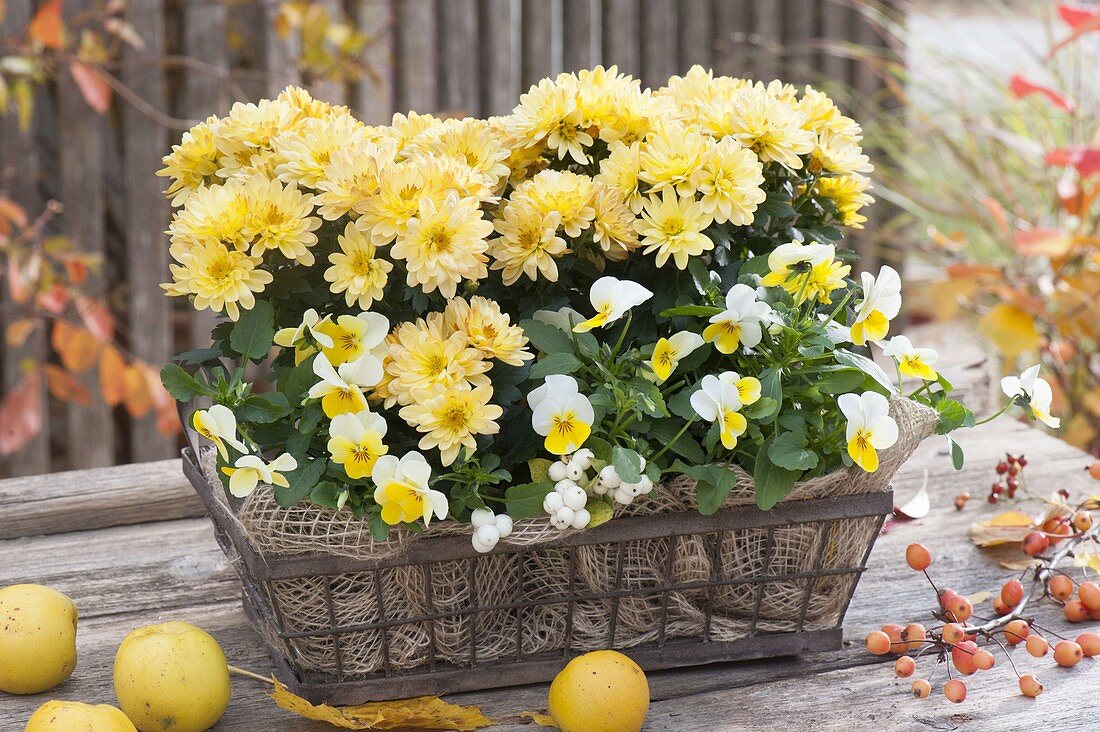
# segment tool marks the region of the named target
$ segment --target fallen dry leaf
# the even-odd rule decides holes
[[[422,697],[386,702],[372,702],[356,706],[336,707],[325,705],[314,705],[290,692],[285,686],[274,680],[275,689],[271,696],[279,707],[308,719],[324,722],[340,728],[356,730],[455,730],[462,732],[477,730],[489,726],[493,723],[475,706],[464,707],[448,703],[437,697]]]
[[[993,593],[990,591],[981,591],[966,597],[973,606],[977,606],[991,598]]]
[[[1086,567],[1096,572],[1100,573],[1100,554],[1085,552],[1075,553],[1074,560],[1074,566],[1082,567]]]
[[[1032,517],[1025,513],[1018,511],[1008,511],[1000,513],[988,520],[974,523],[970,526],[969,535],[972,542],[978,547],[990,547],[1022,541],[1027,534],[1036,526]]]
[[[1012,571],[1022,571],[1034,566],[1039,566],[1043,564],[1042,560],[1034,558],[1030,558],[1028,559],[1010,561],[1002,561],[998,563],[1000,567]]]
[[[521,717],[530,719],[538,725],[555,729],[558,729],[552,717],[547,714],[536,712],[527,711],[520,714]]]

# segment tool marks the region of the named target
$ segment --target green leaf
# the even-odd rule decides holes
[[[543,458],[536,458],[528,461],[528,465],[530,470],[532,481],[536,483],[543,482],[552,482],[549,478],[549,468],[553,461]]]
[[[690,420],[698,416],[690,403],[691,395],[700,388],[697,384],[696,386],[681,389],[667,401],[668,410],[673,414],[685,420]]]
[[[282,370],[278,377],[277,384],[277,389],[286,396],[290,404],[297,406],[301,404],[311,386],[319,381],[312,368],[313,359],[309,358],[296,366]]]
[[[960,402],[953,399],[944,399],[935,406],[939,416],[939,420],[936,430],[937,434],[944,435],[956,429],[963,427],[970,427],[974,425],[975,419],[973,413]]]
[[[663,317],[692,316],[699,317],[710,317],[719,314],[724,311],[720,308],[711,306],[693,305],[684,305],[663,310],[660,314]]]
[[[176,362],[191,365],[197,365],[218,360],[222,355],[220,348],[208,348],[210,347],[189,350],[175,356],[171,359]]]
[[[611,463],[612,448],[611,444],[599,437],[590,436],[584,443],[584,447],[592,450],[596,459],[606,464]]]
[[[816,467],[818,463],[818,455],[805,446],[805,435],[794,432],[783,432],[772,439],[768,451],[768,456],[773,464],[781,468],[796,471],[804,471]]]
[[[533,346],[542,352],[548,354],[567,352],[573,353],[573,344],[568,334],[556,327],[540,321],[530,319],[522,321],[520,325]]]
[[[820,392],[828,394],[838,394],[849,393],[858,388],[864,381],[865,375],[862,371],[855,369],[843,369],[829,372],[813,378],[812,383]]]
[[[382,520],[380,512],[373,512],[368,515],[368,523],[373,539],[379,542],[385,541],[389,538],[390,526]]]
[[[215,391],[192,376],[177,364],[168,364],[162,368],[160,374],[162,383],[167,391],[179,402],[187,402],[199,396],[215,396]]]
[[[322,507],[336,510],[340,504],[341,500],[341,494],[346,490],[343,486],[331,481],[325,481],[317,482],[310,493],[310,500],[315,504]]]
[[[587,503],[586,508],[589,512],[591,517],[589,524],[586,528],[590,529],[608,522],[613,518],[613,506],[604,500],[594,499]]]
[[[635,451],[617,445],[612,449],[611,462],[616,472],[624,483],[636,483],[641,480],[642,471],[641,456]]]
[[[661,446],[668,446],[669,451],[678,455],[692,463],[703,463],[706,459],[705,454],[698,442],[687,432],[676,438],[683,424],[673,419],[655,420],[650,428],[648,436],[657,439]]]
[[[775,411],[779,411],[782,405],[783,397],[783,389],[780,371],[773,367],[764,370],[760,376],[762,400],[765,397],[774,401],[775,405]]]
[[[298,430],[303,433],[311,433],[318,427],[324,414],[323,409],[320,404],[315,402],[307,406],[303,411],[298,426]]]
[[[273,308],[270,303],[264,300],[258,300],[252,309],[243,311],[231,330],[229,342],[232,349],[244,358],[260,361],[266,358],[272,346],[275,333]]]
[[[834,352],[834,356],[838,362],[855,368],[870,376],[891,394],[897,394],[897,389],[886,372],[875,362],[865,356],[842,349],[838,349]]]
[[[791,491],[801,472],[784,468],[773,463],[769,456],[773,436],[764,442],[761,446],[757,456],[754,472],[755,492],[757,505],[763,510],[769,510],[787,495]]]
[[[712,515],[719,509],[737,481],[734,472],[725,467],[720,465],[709,464],[709,465],[686,466],[683,472],[697,481],[696,489],[698,508],[702,515]]]
[[[553,483],[546,481],[515,485],[508,488],[505,494],[506,511],[513,519],[536,518],[544,515],[543,500],[547,494],[555,488]]]
[[[263,424],[274,422],[290,413],[291,408],[285,395],[277,391],[250,395],[234,410],[237,418],[243,422]]]
[[[315,459],[297,458],[298,466],[295,470],[284,474],[289,483],[289,487],[285,488],[275,487],[275,498],[278,505],[285,508],[293,505],[306,496],[311,494],[317,485],[326,468],[327,460],[321,458]]]
[[[948,435],[947,439],[949,446],[953,467],[957,470],[961,470],[964,463],[964,453],[960,445]]]
[[[555,352],[545,356],[532,365],[529,376],[530,380],[540,380],[549,375],[562,374],[571,374],[581,367],[581,361],[570,351],[568,352]]]
[[[777,410],[779,405],[774,398],[763,396],[761,398],[743,410],[745,417],[751,420],[760,420],[772,416]]]

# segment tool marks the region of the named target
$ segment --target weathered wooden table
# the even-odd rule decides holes
[[[1091,658],[1069,671],[1014,651],[1013,656],[1022,673],[1037,669],[1048,690],[1037,700],[1020,697],[1009,663],[998,653],[998,668],[972,679],[968,699],[961,705],[950,704],[938,693],[945,671],[936,670],[934,697],[919,701],[908,696],[908,682],[894,678],[891,666],[863,651],[862,637],[887,622],[928,621],[933,596],[922,578],[904,565],[903,548],[913,540],[928,544],[935,552],[934,577],[964,594],[997,589],[1006,575],[994,558],[973,548],[966,536],[967,525],[996,511],[984,503],[996,458],[1006,450],[1027,453],[1029,485],[1045,494],[1064,486],[1077,495],[1100,490],[1082,470],[1090,461],[1085,454],[1024,425],[1005,419],[958,436],[967,451],[967,467],[959,474],[952,469],[942,438],[930,438],[899,474],[895,486],[899,500],[914,494],[927,479],[933,509],[925,519],[892,526],[877,543],[846,620],[846,648],[801,657],[656,673],[650,676],[653,701],[646,730],[860,730],[967,729],[987,731],[1100,730],[1094,699],[1100,676]],[[70,594],[80,609],[79,665],[71,681],[44,695],[23,698],[0,695],[0,731],[19,730],[34,708],[49,698],[114,703],[110,670],[120,640],[134,627],[170,619],[183,619],[207,629],[220,641],[232,663],[267,675],[272,668],[240,607],[238,581],[215,543],[213,532],[175,459],[170,461],[0,481],[0,586],[20,582],[44,583]],[[215,730],[317,731],[332,728],[296,718],[274,706],[261,683],[235,677],[232,706]],[[536,729],[520,712],[545,708],[546,685],[451,696],[453,701],[478,705],[505,730]],[[951,499],[964,488],[975,496],[965,511],[956,512]],[[1054,608],[1038,613],[1057,629],[1068,628]],[[988,600],[977,611],[990,611]]]

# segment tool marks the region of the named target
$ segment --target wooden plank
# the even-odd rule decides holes
[[[451,0],[439,5],[440,22],[439,61],[439,107],[449,113],[461,116],[479,116],[480,108],[476,61],[481,41],[492,43],[493,39],[479,37],[476,0]]]
[[[370,125],[388,124],[396,110],[394,56],[394,33],[395,19],[390,0],[358,0],[355,6],[359,28],[369,36],[368,47],[364,55],[367,70],[357,89],[356,111],[360,119]]]
[[[736,77],[752,77],[750,37],[751,29],[751,0],[717,0],[714,7],[714,69],[716,73]]]
[[[169,203],[162,194],[163,180],[154,177],[168,143],[167,131],[131,105],[122,104],[123,179],[125,194],[126,275],[128,284],[130,349],[135,356],[158,367],[169,360],[173,351],[172,324],[172,305],[159,285],[169,279],[168,252],[163,232],[168,227]],[[164,111],[167,107],[163,68],[156,60],[165,53],[163,0],[148,0],[128,7],[127,19],[146,45],[142,52],[127,46],[122,81],[154,108]],[[174,441],[156,430],[154,413],[131,421],[129,459],[138,462],[167,458],[175,453]]]
[[[177,116],[198,122],[212,115],[228,114],[230,96],[226,78],[229,73],[227,27],[228,15],[226,5],[220,2],[207,4],[185,3],[181,8],[183,28],[182,46],[184,54],[192,58],[201,59],[207,68],[202,69],[191,67],[184,68],[178,104]],[[210,334],[217,321],[215,313],[210,310],[196,311],[185,301],[176,305],[186,314],[190,339],[185,348],[207,347],[210,343]]]
[[[206,514],[201,501],[183,475],[177,458],[117,467],[65,472],[27,478],[0,480],[0,511],[6,518],[0,525],[0,539],[80,531],[106,527],[202,516]]]
[[[601,63],[600,4],[599,0],[564,0],[563,11],[564,20],[563,47],[563,70],[570,71],[591,68]]]
[[[816,13],[821,0],[783,0],[783,80],[800,86],[811,81],[816,74],[818,54],[815,46],[818,36]]]
[[[697,64],[707,68],[713,68],[715,56],[714,26],[716,7],[724,4],[720,1],[714,4],[707,0],[695,0],[679,5],[679,29],[678,44],[679,54],[678,73],[682,73]]]
[[[342,78],[319,78],[312,76],[308,80],[308,87],[311,95],[318,99],[334,104],[341,105],[347,102],[347,83]],[[327,13],[331,22],[342,22],[345,18],[342,0],[314,0],[312,4],[324,9]]]
[[[754,78],[765,83],[780,76],[782,72],[781,56],[782,48],[782,3],[773,1],[764,3],[757,2],[753,3],[753,36],[752,65]]]
[[[26,132],[20,130],[15,113],[0,114],[0,189],[33,219],[41,212],[43,203],[39,190],[39,153],[33,141],[34,122]],[[13,346],[0,339],[0,398],[18,384],[23,376],[22,363],[26,360],[43,362],[47,353],[47,321],[40,319],[34,333],[20,346]],[[44,387],[37,398],[45,425],[43,430],[15,455],[0,459],[0,475],[25,475],[46,472],[50,466],[49,446],[48,403]],[[0,29],[0,36],[15,35],[24,32],[33,15],[33,3],[29,0],[9,0]],[[0,287],[0,323],[7,324],[14,322],[22,309],[9,300],[9,287]]]
[[[640,0],[604,0],[602,31],[603,61],[606,65],[616,64],[622,72],[639,78],[642,73],[642,55],[640,39],[641,29],[641,9]]]
[[[820,14],[821,26],[820,34],[823,44],[820,55],[820,70],[825,81],[838,84],[848,83],[850,67],[849,59],[838,46],[846,42],[852,31],[852,19],[850,15],[850,3],[846,0],[821,0]]]
[[[673,0],[643,0],[642,5],[641,40],[641,71],[643,84],[656,88],[664,85],[672,75],[679,72],[677,43],[678,27],[677,3]]]
[[[480,45],[479,66],[481,109],[483,115],[500,115],[509,113],[517,104],[521,91],[521,58],[520,54],[521,16],[520,0],[479,0],[479,25],[485,37],[494,40]]]
[[[300,52],[300,36],[293,32],[283,36],[278,32],[276,21],[280,6],[278,2],[263,2],[262,7],[263,26],[258,31],[263,44],[263,68],[266,78],[266,96],[275,98],[287,85],[298,85],[302,83],[298,60]]]
[[[397,26],[396,87],[397,110],[402,111],[412,110],[423,113],[438,111],[438,51],[436,42],[437,32],[437,17],[433,0],[403,0],[396,5]]]
[[[61,199],[66,207],[62,216],[64,232],[82,252],[105,258],[107,254],[105,235],[105,157],[106,134],[105,119],[85,102],[70,73],[65,69],[59,73],[58,92],[60,121],[63,131],[60,141],[60,171]],[[115,429],[110,408],[97,398],[89,406],[69,405],[67,410],[68,452],[68,467],[93,467],[115,463]],[[97,300],[106,301],[108,285],[103,272],[91,274],[84,287],[84,294]],[[91,10],[96,4],[91,0],[74,0],[63,5],[65,19],[71,19]],[[77,376],[94,395],[99,388],[94,371]]]
[[[522,66],[522,84],[525,88],[538,83],[542,78],[555,76],[562,69],[561,50],[562,25],[561,20],[561,0],[522,0],[522,35],[521,44]]]

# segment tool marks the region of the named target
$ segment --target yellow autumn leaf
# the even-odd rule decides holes
[[[998,563],[1001,568],[1012,571],[1022,571],[1037,566],[1043,565],[1042,560],[1032,558],[1012,561],[1002,561]]]
[[[992,592],[987,590],[988,591],[981,591],[968,596],[967,599],[971,602],[972,606],[977,606],[992,598]]]
[[[591,517],[587,528],[593,528],[608,522],[613,518],[613,507],[608,503],[604,501],[592,501],[587,506]]]
[[[993,342],[1003,353],[1007,362],[1011,363],[1018,355],[1036,350],[1039,345],[1039,333],[1036,327],[1034,318],[1024,310],[1012,304],[1002,303],[991,309],[979,322],[979,328],[983,335]]]
[[[464,707],[448,703],[437,697],[421,697],[385,702],[371,702],[356,706],[338,707],[327,705],[314,705],[292,693],[278,681],[274,680],[275,689],[271,696],[279,707],[308,719],[324,722],[340,728],[355,730],[456,730],[460,732],[467,732],[490,726],[492,722],[475,706]]]
[[[971,541],[979,547],[989,547],[1022,541],[1027,534],[1034,528],[1035,522],[1028,514],[1018,511],[1009,511],[1000,513],[988,520],[974,523],[970,526],[969,533]]]
[[[1100,555],[1093,553],[1084,552],[1074,554],[1074,565],[1080,567],[1086,567],[1091,569],[1096,572],[1100,573]]]
[[[527,711],[520,714],[521,717],[530,719],[536,724],[543,727],[558,729],[558,728],[551,716],[547,714],[536,712]]]

